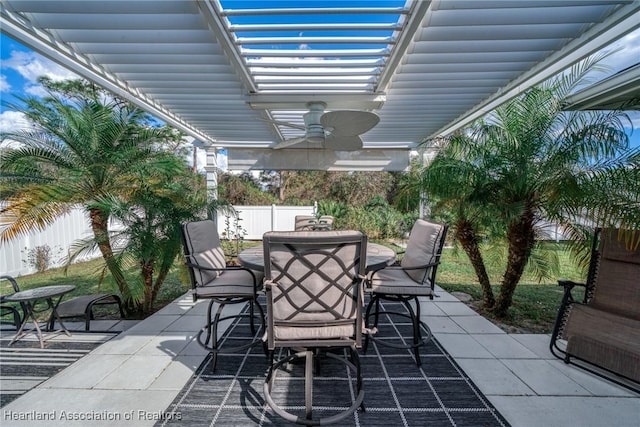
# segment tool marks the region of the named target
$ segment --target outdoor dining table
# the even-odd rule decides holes
[[[371,271],[386,267],[394,262],[396,258],[396,252],[384,245],[368,242],[367,246],[366,265],[367,271]],[[241,265],[252,270],[260,271],[264,271],[264,261],[263,246],[259,245],[241,251],[238,255],[238,260]]]
[[[36,316],[35,307],[38,301],[46,301],[49,307],[52,311],[48,322],[57,320],[60,327],[67,336],[71,336],[70,332],[65,327],[57,313],[57,308],[61,301],[64,295],[74,290],[76,286],[70,285],[57,285],[53,286],[46,286],[17,292],[5,298],[6,302],[16,302],[23,303],[26,311],[23,319],[15,335],[9,344],[11,345],[25,335],[24,329],[29,319],[33,321],[40,344],[40,348],[44,348],[44,339]]]

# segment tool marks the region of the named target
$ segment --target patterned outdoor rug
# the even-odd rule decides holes
[[[365,394],[365,413],[360,410],[339,424],[359,426],[508,426],[508,424],[434,338],[421,350],[422,368],[417,367],[410,351],[391,348],[372,342],[366,354],[360,353]],[[215,372],[211,372],[210,359],[206,359],[167,410],[164,419],[157,426],[172,425],[204,426],[291,425],[272,411],[263,399],[263,385],[268,366],[261,346],[256,346],[243,354],[219,355]],[[349,407],[355,394],[355,383],[344,364],[329,358],[323,358],[321,364],[321,376],[314,379],[314,417],[332,415]],[[274,400],[289,412],[304,413],[304,363],[289,365],[290,371],[278,375],[272,394]],[[393,339],[411,336],[409,324],[387,320],[380,324],[380,337],[398,333]],[[249,332],[248,327],[244,322],[235,322],[226,338],[237,342],[235,338]]]
[[[45,347],[41,349],[36,336],[32,333],[19,340],[12,345],[8,346],[15,332],[2,330],[0,334],[0,407],[3,407],[26,392],[54,375],[79,359],[101,344],[114,337],[117,333],[83,333],[75,332],[69,337],[61,333],[45,333]]]

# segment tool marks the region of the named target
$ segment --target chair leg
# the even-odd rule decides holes
[[[313,394],[313,378],[314,352],[308,349],[305,353],[305,413],[306,419],[311,420],[312,418]]]
[[[413,344],[414,354],[417,366],[420,367],[421,365],[421,360],[419,350],[420,345],[422,341],[421,333],[420,328],[421,327],[419,319],[420,319],[420,305],[418,300],[416,298],[412,299],[416,302],[416,313],[413,309],[410,302],[412,300],[407,300],[403,301],[404,304],[408,311],[412,322],[413,336]]]
[[[251,300],[249,303],[249,313],[250,325],[250,329],[253,336],[256,332],[254,320],[254,306],[255,300]]]
[[[375,318],[373,328],[377,327],[378,323],[379,315],[379,297],[375,294],[371,296],[371,299],[367,307],[364,319],[365,321],[365,327],[368,331],[371,329],[369,325],[369,318],[371,313],[371,309],[375,306]],[[365,340],[363,346],[363,354],[366,354],[368,348],[370,337],[370,333],[366,333],[364,337]]]

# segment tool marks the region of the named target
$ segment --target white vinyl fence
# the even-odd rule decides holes
[[[0,275],[19,276],[34,273],[37,269],[28,262],[29,251],[34,251],[47,244],[50,248],[52,257],[50,267],[60,266],[65,262],[70,248],[74,241],[92,236],[88,215],[82,209],[75,209],[69,214],[61,217],[45,230],[40,232],[35,232],[0,244]],[[245,240],[260,240],[265,232],[273,230],[285,231],[294,229],[294,219],[296,215],[314,213],[314,206],[273,206],[235,206],[240,219],[236,221],[232,218],[227,219],[224,215],[219,215],[218,222],[218,229],[221,237],[229,236],[234,239],[239,233]],[[82,259],[90,259],[100,256],[98,251],[93,254],[87,255]]]
[[[0,275],[19,276],[36,272],[35,266],[29,265],[28,258],[29,252],[47,244],[51,250],[51,260],[50,267],[60,266],[65,262],[70,248],[74,241],[92,236],[88,215],[82,209],[74,209],[70,213],[59,218],[45,230],[28,234],[6,242],[0,243]],[[91,259],[99,254],[86,255],[84,259]]]

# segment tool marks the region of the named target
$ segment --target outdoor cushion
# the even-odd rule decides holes
[[[419,218],[414,224],[411,231],[405,254],[401,262],[401,266],[405,268],[417,267],[429,264],[436,260],[439,245],[441,240],[441,236],[444,231],[444,226],[440,224],[429,222]],[[422,283],[425,278],[426,269],[416,269],[414,270],[407,270],[406,272],[416,283]]]
[[[423,284],[417,284],[415,280],[406,271],[399,268],[388,267],[384,269],[377,271],[370,282],[371,290],[377,293],[390,294],[424,296],[430,296],[434,294],[428,277]]]
[[[193,222],[184,225],[185,242],[188,252],[187,261],[200,267],[209,268],[217,268],[222,269],[226,267],[226,260],[221,246],[219,237],[214,222],[210,220]],[[196,286],[204,286],[223,273],[222,271],[216,271],[194,268],[193,270]]]
[[[193,291],[196,296],[200,298],[223,297],[231,297],[240,296],[251,297],[255,294],[252,276],[247,270],[227,270],[224,275],[219,276],[206,285],[196,287]],[[261,289],[263,273],[259,272],[254,272],[258,286],[257,290]]]

